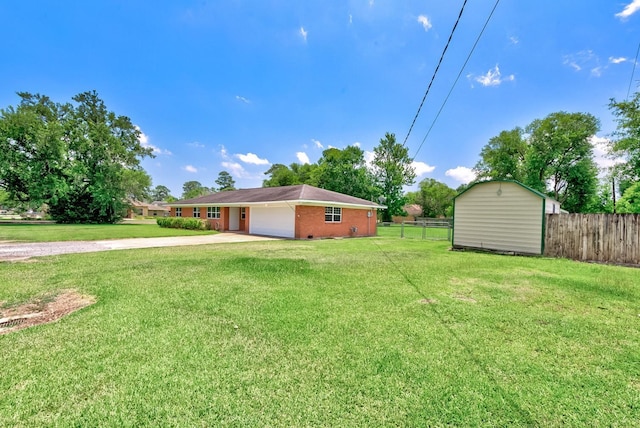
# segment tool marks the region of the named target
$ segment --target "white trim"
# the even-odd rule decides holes
[[[166,205],[172,207],[207,207],[211,206],[226,207],[275,207],[304,205],[305,206],[331,206],[344,208],[361,209],[385,209],[388,207],[381,205],[368,205],[362,204],[342,203],[331,201],[301,200],[293,200],[289,201],[275,201],[253,202],[218,203],[206,203],[184,204],[178,204]]]

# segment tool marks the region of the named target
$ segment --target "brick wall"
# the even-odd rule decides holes
[[[296,216],[295,239],[303,239],[329,237],[341,237],[372,236],[376,235],[376,214],[375,210],[371,211],[364,209],[342,209],[342,217],[341,222],[337,223],[325,222],[325,208],[314,206],[296,206]],[[371,217],[367,217],[367,212],[371,212]],[[351,229],[355,227],[357,229],[355,232]]]

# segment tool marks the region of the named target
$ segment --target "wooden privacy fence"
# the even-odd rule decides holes
[[[622,264],[640,265],[640,214],[546,214],[546,222],[544,255],[552,257],[563,257],[578,260]]]

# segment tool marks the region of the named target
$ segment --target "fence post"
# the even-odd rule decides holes
[[[426,238],[427,224],[424,220],[422,223],[422,240],[425,240]]]

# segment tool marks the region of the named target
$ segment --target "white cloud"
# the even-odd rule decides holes
[[[220,156],[224,159],[230,159],[230,158],[226,149],[223,145],[220,145]]]
[[[139,126],[135,125],[134,124],[134,128],[140,132],[138,139],[142,147],[147,148],[151,148],[154,155],[172,155],[172,152],[169,151],[150,144],[149,140],[149,136],[144,133]]]
[[[199,170],[195,167],[191,165],[185,165],[187,166],[183,167],[184,170],[191,173],[197,173],[198,171]]]
[[[594,160],[598,167],[602,169],[606,169],[624,161],[623,159],[611,157],[608,153],[608,148],[610,141],[606,138],[600,137],[593,135],[595,136],[590,137],[590,141],[593,147]]]
[[[613,64],[618,64],[629,61],[626,57],[609,57],[609,62]]]
[[[633,0],[632,2],[625,6],[625,8],[620,12],[614,15],[617,17],[623,20],[627,19],[630,16],[639,10],[640,10],[640,0]]]
[[[445,171],[445,175],[454,179],[455,180],[460,182],[464,184],[468,183],[472,181],[477,177],[473,170],[467,167],[459,166],[455,168]]]
[[[298,152],[297,151],[296,156],[298,160],[301,164],[310,164],[310,160],[307,154],[303,152]]]
[[[352,24],[353,22],[353,18],[352,14],[349,14],[349,24]]]
[[[432,24],[429,19],[426,15],[419,15],[417,19],[417,23],[418,21],[423,27],[426,33],[429,29],[433,28],[432,27]]]
[[[245,154],[236,154],[235,157],[236,157],[245,163],[259,165],[267,165],[271,163],[266,159],[263,159],[259,158],[256,154],[250,153]]]
[[[250,100],[242,96],[237,95],[236,94],[235,99],[242,102],[246,104],[250,104],[251,102]]]
[[[316,147],[316,148],[323,149],[324,147],[320,141],[313,139],[310,140],[313,142]]]
[[[302,37],[305,43],[307,41],[307,37],[308,33],[304,28],[305,27],[300,27],[299,33]]]
[[[586,68],[590,71],[593,76],[598,77],[602,74],[603,69],[600,64],[600,58],[591,50],[584,50],[576,53],[563,56],[563,64],[568,66],[574,69],[574,71],[578,72]]]
[[[359,148],[361,147],[361,143],[359,142],[354,142],[352,145]]]
[[[502,77],[498,64],[494,68],[489,70],[486,74],[479,76],[474,77],[471,75],[467,76],[472,78],[477,82],[486,87],[489,86],[498,86],[506,81],[514,81],[516,77],[512,74],[505,77]]]
[[[365,163],[370,170],[372,168],[372,164],[375,156],[375,153],[372,151],[365,151],[364,154]]]
[[[509,41],[510,39],[511,44],[516,45],[519,43],[519,39],[518,38],[514,36],[510,36]]]
[[[419,177],[423,175],[434,171],[435,170],[435,166],[431,166],[423,162],[417,161],[413,161],[411,165],[414,169],[417,177]]]
[[[372,7],[374,6],[374,0],[369,0],[369,6]]]
[[[221,163],[221,167],[222,166],[233,176],[239,178],[253,178],[243,167],[242,165],[236,162],[226,162],[226,161]]]
[[[189,143],[187,143],[188,146],[193,148],[200,149],[205,147],[205,145],[200,143],[196,141]]]

